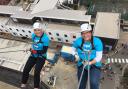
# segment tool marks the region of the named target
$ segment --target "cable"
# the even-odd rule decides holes
[[[90,51],[87,52],[88,53],[88,61],[86,61],[82,64],[84,64],[83,67],[82,71],[78,85],[78,88],[76,89],[79,89],[81,81],[83,76],[84,70],[86,66],[89,65],[90,60],[89,62],[90,58]],[[90,67],[88,66],[88,89],[90,89]],[[85,53],[86,53],[86,52],[85,52]]]
[[[15,52],[24,51],[25,53],[25,50],[16,50],[14,51],[4,51],[0,52],[0,53],[4,53]]]
[[[4,49],[13,47],[22,46],[20,45],[17,45],[13,46],[1,48],[0,49]],[[24,45],[26,44],[21,44]]]

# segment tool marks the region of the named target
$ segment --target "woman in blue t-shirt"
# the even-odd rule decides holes
[[[31,50],[31,54],[27,61],[23,71],[22,81],[20,82],[22,82],[21,87],[23,89],[28,89],[26,88],[26,84],[27,82],[29,77],[29,73],[35,64],[34,79],[34,89],[39,89],[40,79],[40,74],[41,70],[45,63],[49,63],[48,62],[46,59],[46,55],[49,44],[49,39],[47,35],[44,31],[44,29],[42,29],[42,24],[39,22],[35,22],[33,25],[34,33],[32,35],[32,41],[33,41]]]
[[[79,59],[77,64],[78,68],[78,69],[77,73],[79,82],[78,87],[79,85],[78,89],[85,89],[86,87],[87,82],[88,78],[88,73],[90,77],[90,89],[99,89],[99,85],[100,79],[101,71],[100,69],[102,65],[101,61],[102,57],[103,47],[102,41],[97,37],[93,37],[92,34],[92,29],[90,24],[88,24],[86,23],[81,25],[81,37],[80,37],[74,41],[73,45],[73,49],[78,53]],[[85,66],[84,67],[85,61],[87,66]],[[89,63],[87,62],[89,59]]]

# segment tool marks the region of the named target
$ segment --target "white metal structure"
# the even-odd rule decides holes
[[[78,37],[80,37],[80,28],[76,26],[61,25],[57,24],[59,25],[55,24],[48,24],[48,26],[46,30],[47,33],[52,41],[55,41],[67,43],[71,43]]]
[[[48,35],[50,39],[50,40],[55,41],[67,43],[72,43],[76,38],[80,37],[80,27],[76,26],[72,26],[57,24],[48,24],[46,27],[46,32]],[[28,25],[25,25],[16,23],[14,24],[8,24],[6,27],[6,28],[12,35],[22,37],[26,37],[31,38],[31,35],[33,32],[32,26]]]
[[[24,24],[18,23],[17,19],[22,19],[31,20],[35,17],[53,20],[58,20],[62,21],[61,23],[57,23],[51,22],[49,21],[45,28],[46,32],[49,36],[49,38],[53,41],[68,43],[72,44],[71,43],[77,38],[80,37],[80,25],[72,24],[73,25],[67,23],[63,23],[63,21],[70,21],[86,23],[90,23],[91,19],[91,15],[85,15],[86,12],[84,11],[70,10],[54,9],[41,12],[35,14],[31,14],[31,11],[26,11],[28,12],[17,10],[19,9],[14,10],[15,7],[18,8],[18,7],[14,6],[14,7],[10,6],[12,7],[9,9],[13,8],[12,12],[10,13],[12,13],[10,17],[6,17],[7,20],[2,22],[1,27],[1,32],[6,32],[10,33],[15,36],[17,36],[31,38],[31,34],[33,33],[32,24]],[[116,13],[101,13],[101,12],[97,14],[97,16],[94,29],[94,36],[106,37],[108,38],[119,39],[119,18],[120,14]],[[0,6],[0,7],[5,8],[5,15],[6,14],[9,12],[6,13],[7,8],[8,9],[10,8],[8,7],[6,8],[7,7]],[[1,13],[4,10],[0,10]],[[111,18],[112,19],[107,19],[107,18]],[[13,21],[10,20],[14,19],[13,20]],[[108,25],[110,26],[107,26]]]
[[[91,17],[91,15],[85,15],[86,11],[70,10],[54,9],[41,12],[35,14],[31,14],[31,11],[20,11],[22,10],[18,8],[20,7],[14,6],[15,7],[11,6],[6,8],[5,6],[0,6],[0,7],[4,9],[5,10],[0,10],[0,11],[3,15],[5,13],[10,15],[10,17],[3,17],[5,21],[2,20],[2,15],[0,18],[2,22],[1,23],[0,30],[1,32],[5,32],[10,33],[15,36],[31,38],[31,35],[33,32],[32,24],[24,24],[18,23],[18,19],[22,19],[29,20],[31,21],[34,17],[43,18],[58,20],[69,21],[80,22],[85,23],[83,22],[90,23]],[[67,43],[72,43],[76,38],[80,36],[80,25],[73,24],[71,25],[60,23],[48,22],[48,23],[45,28],[46,32],[49,36],[49,38],[53,41],[55,41]],[[10,10],[10,12],[7,11]],[[15,8],[17,9],[14,9]]]

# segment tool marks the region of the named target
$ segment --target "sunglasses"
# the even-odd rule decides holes
[[[41,31],[41,29],[34,29],[34,31]]]
[[[92,31],[87,31],[89,32],[81,32],[81,35],[89,33],[92,33]]]

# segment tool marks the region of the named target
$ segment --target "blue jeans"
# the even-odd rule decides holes
[[[99,89],[99,86],[101,74],[101,70],[96,68],[97,67],[92,67],[90,70],[90,88],[93,89]],[[86,89],[86,86],[88,78],[88,72],[85,68],[84,70],[83,77],[82,78],[79,89]],[[81,67],[78,67],[77,75],[78,77],[78,81],[79,81],[83,68],[83,66],[79,66]]]

